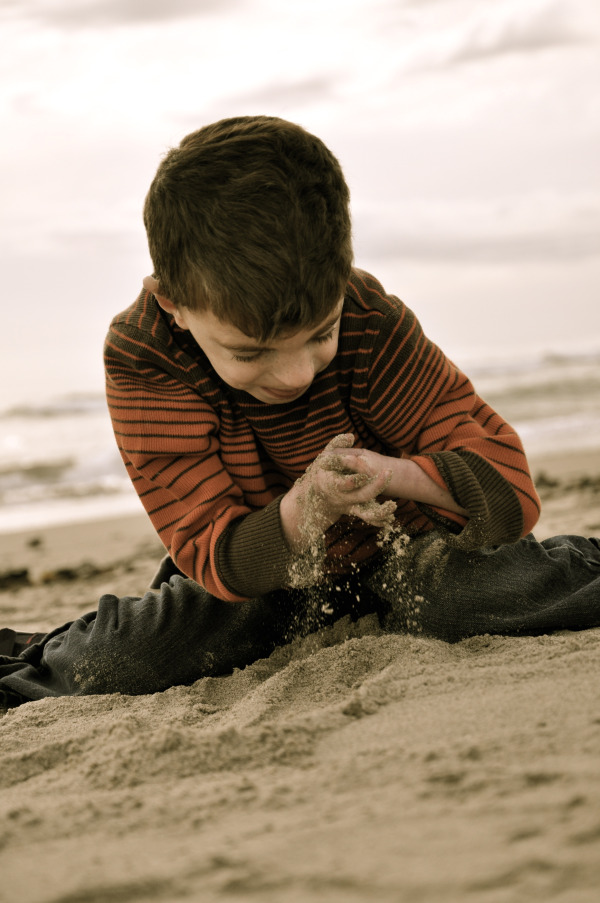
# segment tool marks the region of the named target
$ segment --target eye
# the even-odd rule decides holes
[[[242,355],[232,354],[232,359],[238,362],[252,362],[257,360],[263,356],[263,352],[261,351],[251,355]]]
[[[313,340],[315,343],[320,344],[330,341],[333,337],[334,332],[336,327],[332,327],[330,331],[322,335],[314,337]]]

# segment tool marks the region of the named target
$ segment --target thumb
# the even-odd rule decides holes
[[[353,446],[354,442],[354,436],[350,432],[345,434],[340,434],[335,437],[327,444],[326,449],[349,448]]]

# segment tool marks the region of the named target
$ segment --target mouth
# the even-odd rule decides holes
[[[263,391],[275,398],[282,400],[292,400],[305,393],[310,386],[305,386],[295,390],[279,390],[268,387],[264,387]]]

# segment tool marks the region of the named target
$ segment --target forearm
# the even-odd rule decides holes
[[[448,490],[441,487],[417,464],[409,458],[396,458],[386,457],[386,466],[393,472],[385,494],[395,499],[406,499],[436,507],[465,516],[469,513],[456,501]]]
[[[279,511],[281,499],[276,499],[264,508],[241,517],[229,525],[217,542],[215,553],[216,566],[222,580],[232,591],[248,598],[258,597],[286,585],[291,554],[290,545],[282,530],[283,522]]]
[[[349,482],[345,495],[347,500],[345,508],[328,504],[324,494],[310,481],[298,481],[282,499],[280,508],[281,528],[290,549],[295,552],[307,547],[313,534],[324,531],[339,519],[342,513],[354,514],[375,525],[383,525],[392,513],[394,502],[365,507],[364,503],[382,495],[392,499],[404,499],[422,503],[464,516],[468,515],[467,510],[458,503],[447,489],[441,486],[411,459],[390,457],[362,449],[342,448],[334,457],[338,463],[335,469]]]
[[[312,530],[323,532],[335,522],[336,518],[319,511],[314,502],[311,503],[310,493],[303,493],[297,483],[281,499],[279,511],[282,531],[289,548],[293,553],[302,550],[309,540],[308,533]]]

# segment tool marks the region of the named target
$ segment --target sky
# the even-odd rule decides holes
[[[291,4],[278,0],[2,0],[0,7],[0,259],[3,289],[3,328],[0,333],[0,409],[45,400],[69,392],[102,392],[102,344],[111,317],[136,299],[144,274],[151,272],[141,214],[145,194],[162,155],[189,132],[225,116],[265,113],[291,119],[320,136],[340,159],[351,189],[356,261],[416,311],[430,337],[468,371],[469,362],[535,353],[600,350],[600,4],[595,0],[305,0]]]

